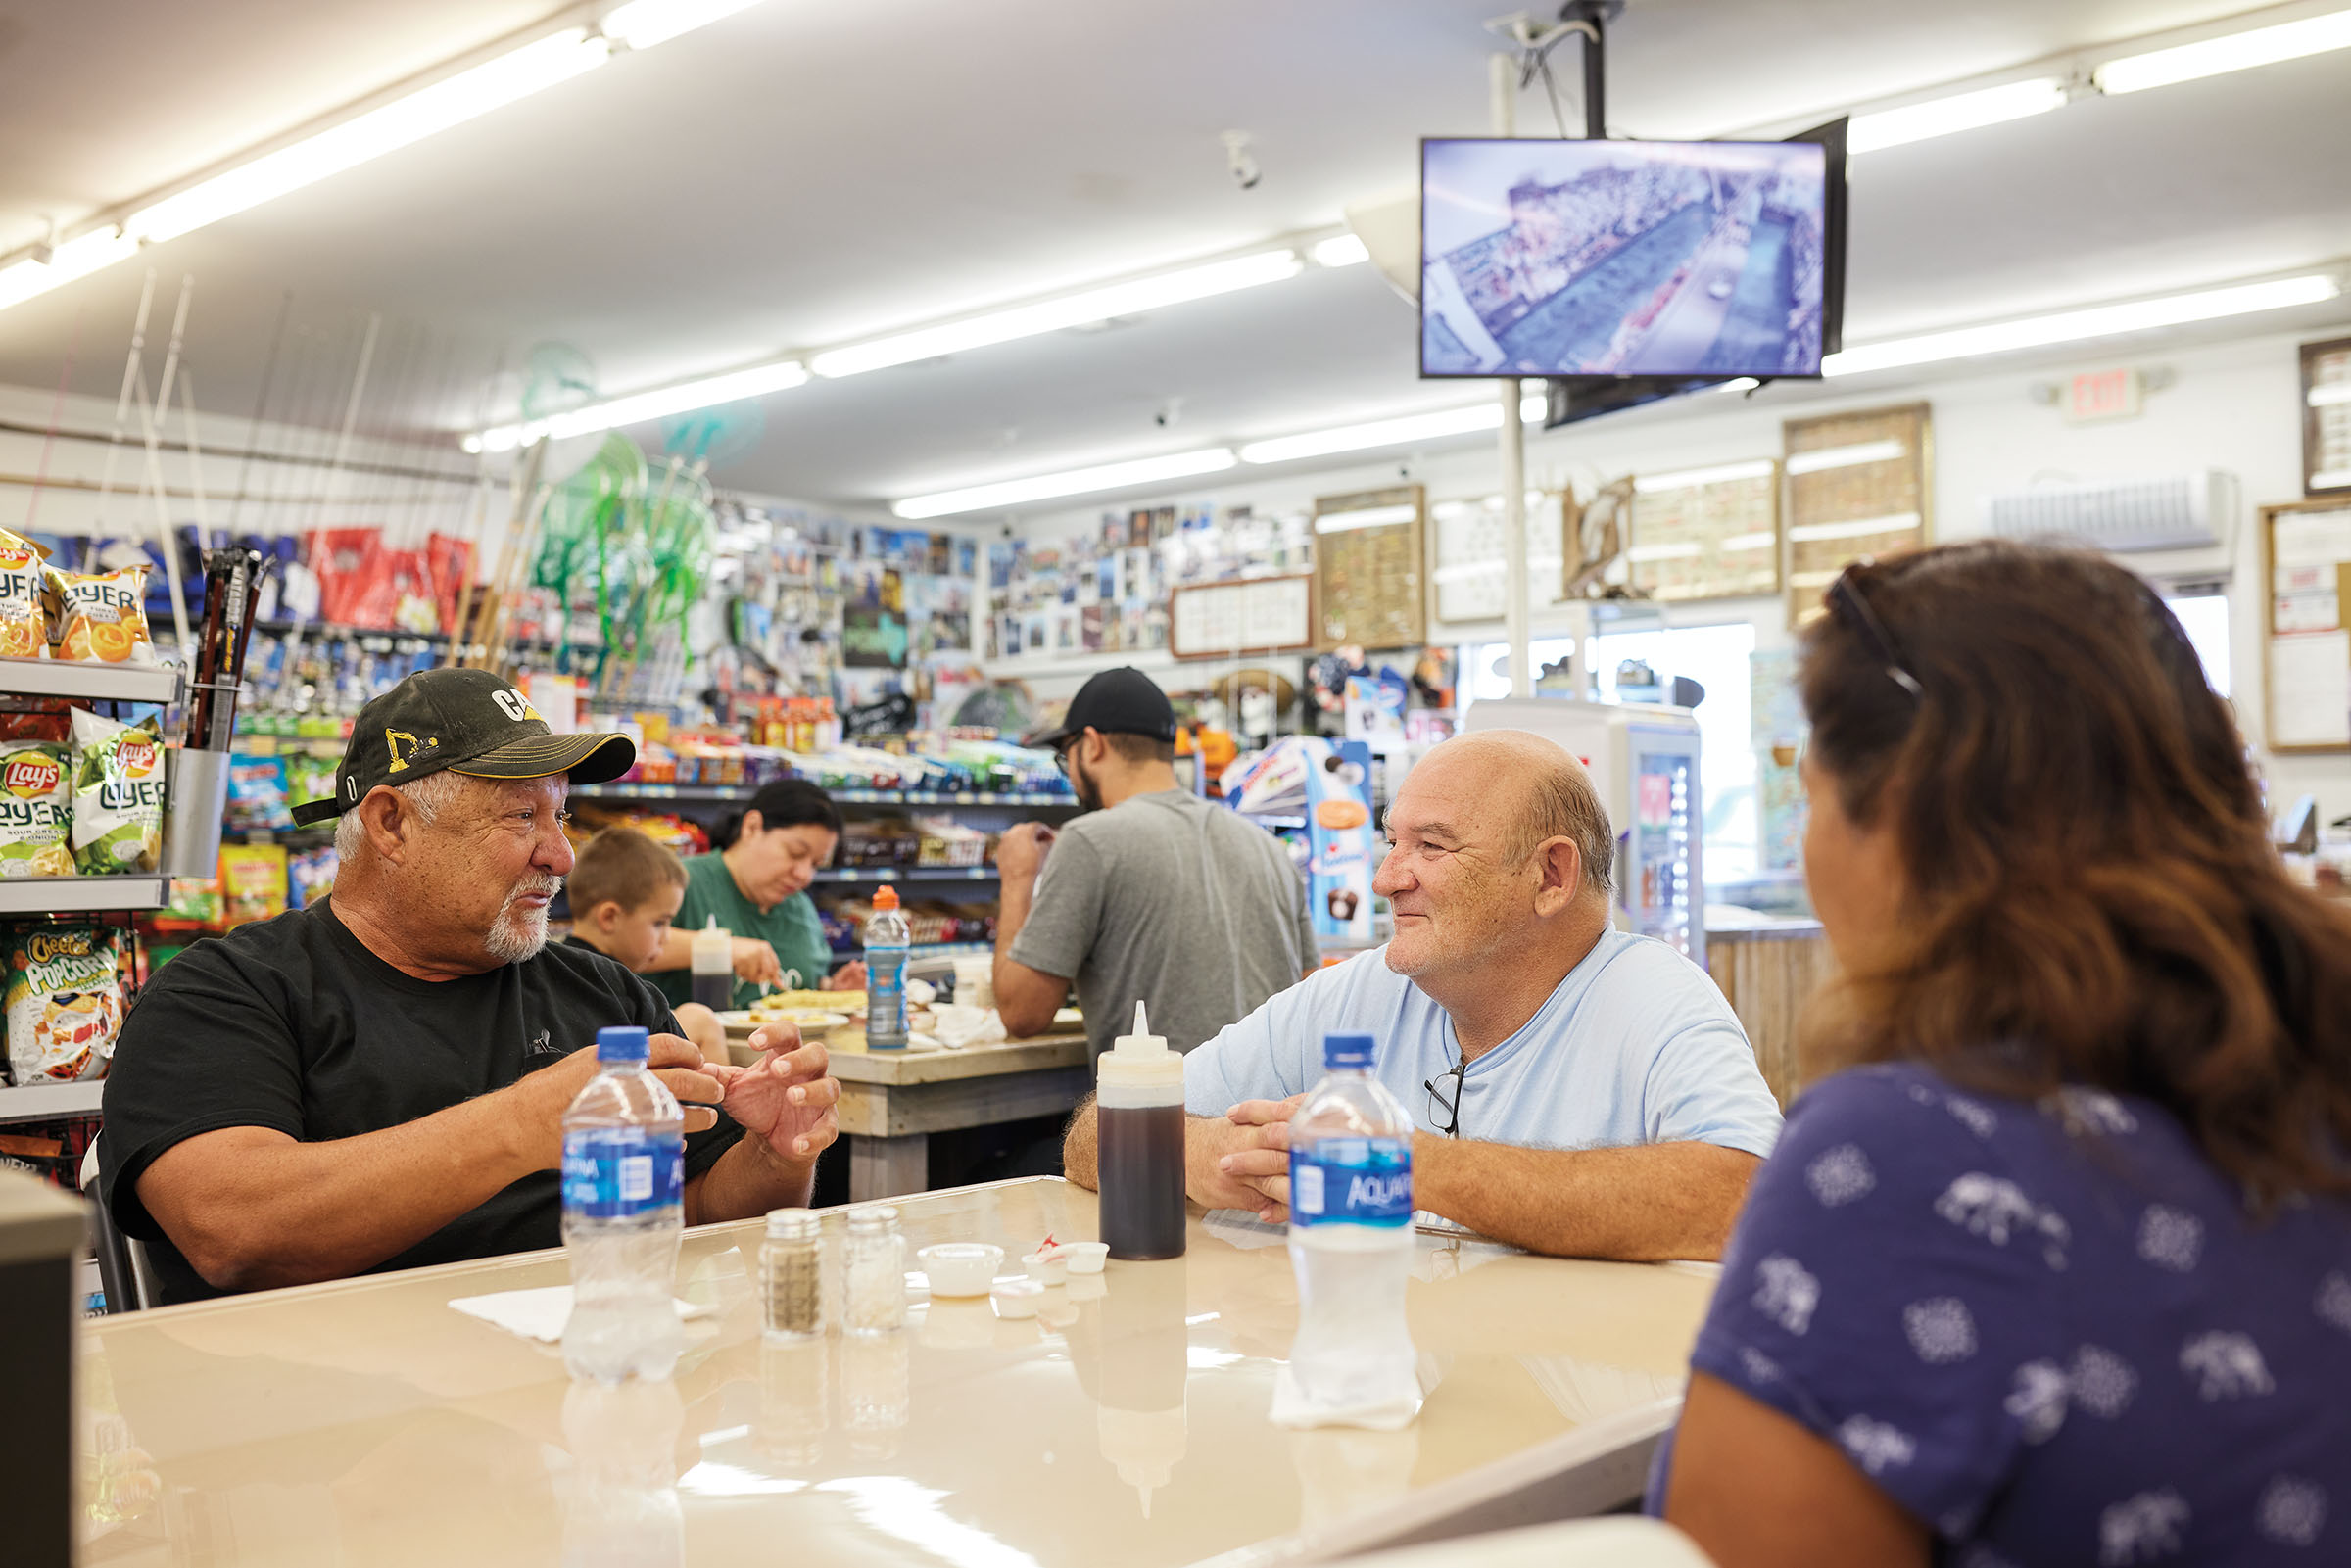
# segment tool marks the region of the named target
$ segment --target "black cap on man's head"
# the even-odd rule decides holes
[[[445,668],[411,674],[361,709],[336,773],[334,796],[292,808],[297,824],[329,821],[361,802],[376,785],[402,785],[445,770],[493,780],[527,780],[564,774],[575,784],[597,784],[618,778],[634,765],[635,745],[628,736],[615,733],[555,735],[523,693],[503,678],[485,669]]]
[[[1028,744],[1053,750],[1089,728],[1103,734],[1130,734],[1168,742],[1176,740],[1176,727],[1173,706],[1163,690],[1142,671],[1129,666],[1103,671],[1088,679],[1071,701],[1063,721],[1056,729],[1032,736]]]

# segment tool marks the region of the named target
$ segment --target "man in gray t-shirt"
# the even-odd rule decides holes
[[[1130,1026],[1135,1000],[1147,1002],[1152,1031],[1186,1052],[1298,980],[1319,963],[1302,879],[1279,840],[1234,812],[1182,791],[1173,771],[1174,712],[1164,693],[1140,671],[1125,667],[1095,675],[1073,699],[1065,725],[1035,742],[1053,747],[1088,814],[1056,832],[1038,824],[1021,824],[1006,833],[997,853],[1003,891],[993,973],[997,1008],[1010,1034],[1041,1033],[1074,983],[1092,1048],[1098,1054]]]

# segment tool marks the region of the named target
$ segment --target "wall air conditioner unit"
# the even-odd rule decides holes
[[[1983,498],[1983,517],[1988,534],[2022,541],[2075,545],[2116,553],[2196,552],[2208,558],[2225,558],[2233,531],[2236,498],[2235,477],[2219,469],[2170,477],[2052,486]]]

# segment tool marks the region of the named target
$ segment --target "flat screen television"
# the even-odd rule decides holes
[[[1842,197],[1842,160],[1819,132],[1786,142],[1655,142],[1615,140],[1425,139],[1421,147],[1421,371],[1424,376],[1640,377],[1675,381],[1818,376],[1842,274],[1842,212],[1831,213],[1831,191]]]

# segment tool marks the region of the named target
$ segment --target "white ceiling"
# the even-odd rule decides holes
[[[613,393],[1338,221],[1343,205],[1410,187],[1418,136],[1485,130],[1489,0],[902,0],[892,6],[767,0],[763,5],[151,253],[168,285],[183,270],[199,280],[188,353],[208,413],[248,415],[281,298],[315,335],[281,367],[273,417],[326,424],[365,310],[408,324],[386,343],[365,425],[453,428],[476,418],[491,366],[551,339],[585,350]],[[1871,156],[1855,163],[1847,341],[2306,265],[2351,255],[2351,161],[2341,157],[2349,52],[2113,100]],[[1103,333],[1066,333],[769,397],[764,438],[718,476],[747,489],[852,502],[1464,401],[1464,389],[1416,380],[1411,316],[1367,266],[1168,309]],[[52,0],[0,17],[0,250],[192,172],[254,142],[552,13],[524,0]],[[1611,37],[1609,119],[1617,134],[1682,136],[1795,127],[1850,106],[2245,9],[2223,0],[1984,0],[1961,8],[1847,0],[1634,0]],[[75,390],[112,394],[142,276],[134,262],[0,314],[0,381],[50,387],[79,331]],[[1252,131],[1266,178],[1243,192],[1225,174],[1220,131]],[[1540,91],[1521,100],[1521,129],[1549,125]],[[1184,400],[1175,429],[1152,422],[1169,398]]]

